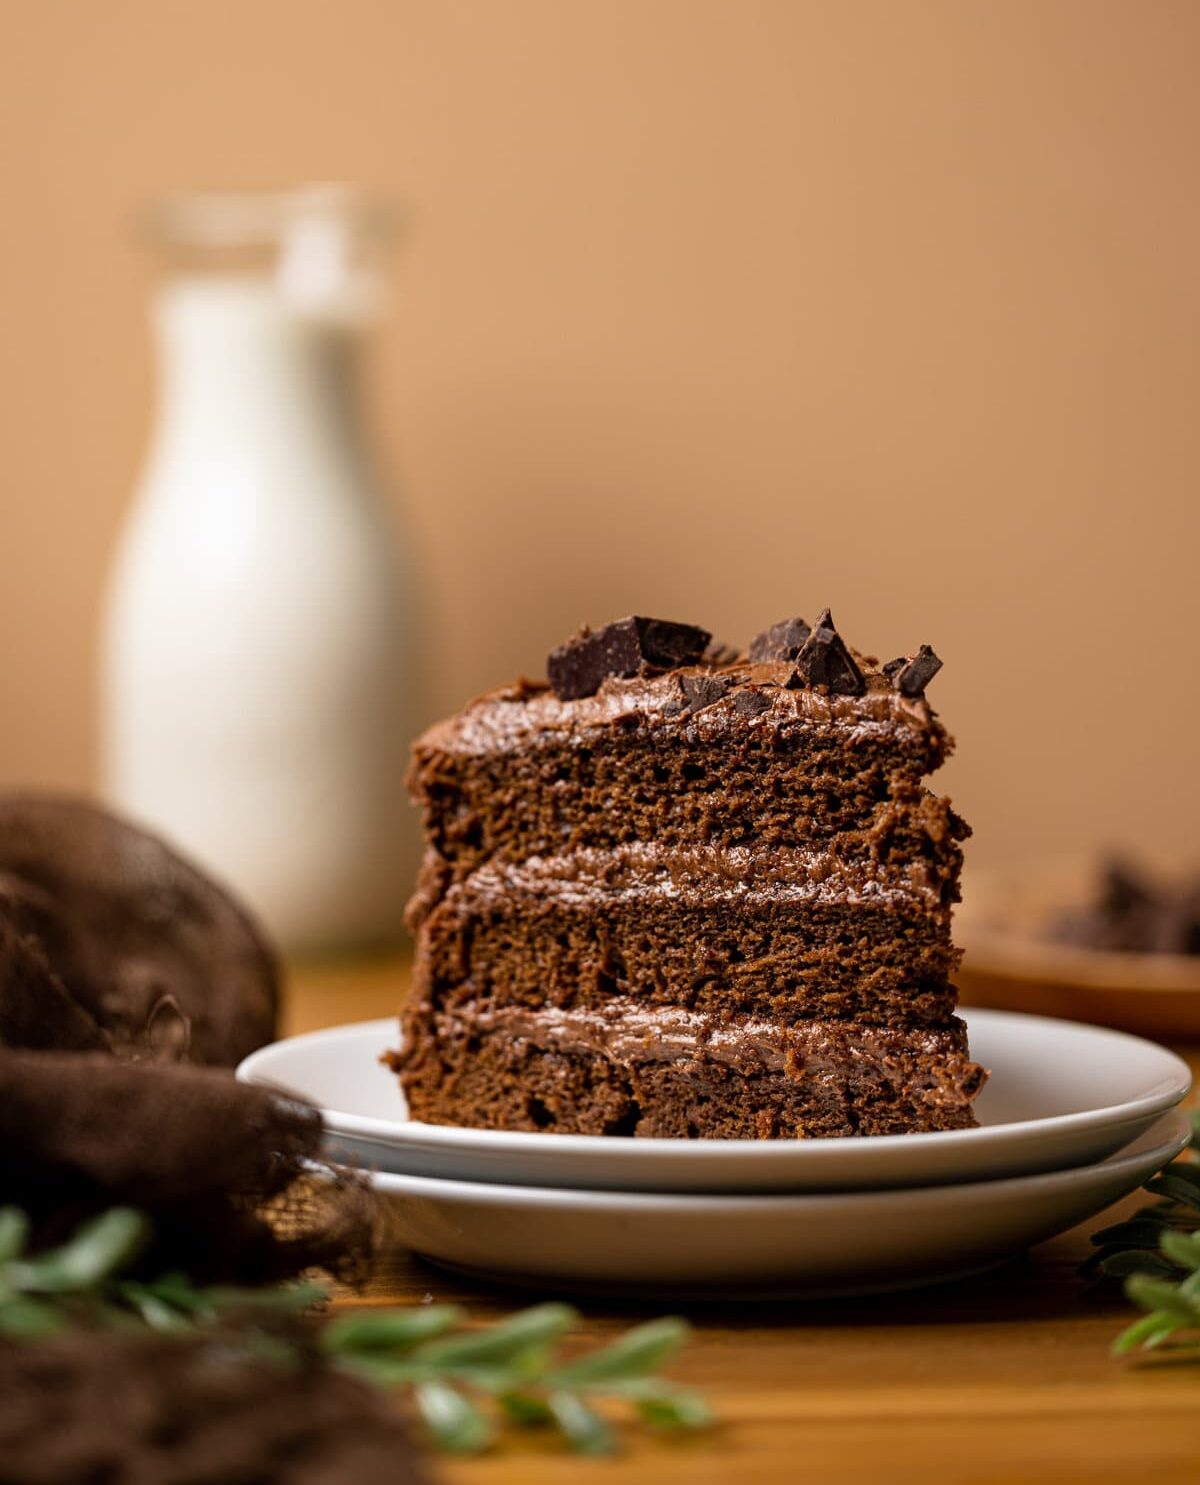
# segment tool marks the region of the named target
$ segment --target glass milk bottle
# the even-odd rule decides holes
[[[244,896],[286,948],[301,952],[359,945],[395,936],[410,883],[413,829],[402,788],[408,745],[418,726],[413,602],[387,509],[372,472],[356,404],[359,343],[372,306],[365,261],[381,222],[355,197],[330,187],[277,196],[183,197],[158,207],[152,226],[168,270],[155,305],[162,397],[149,455],[111,570],[102,643],[102,742],[105,791],[115,806],[163,833]]]

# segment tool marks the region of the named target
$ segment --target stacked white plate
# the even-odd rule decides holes
[[[323,1110],[330,1155],[365,1167],[377,1189],[393,1197],[399,1240],[430,1260],[472,1274],[540,1290],[712,1299],[863,1292],[920,1285],[979,1271],[1092,1217],[1139,1186],[1185,1147],[1190,1123],[1177,1106],[1190,1088],[1189,1069],[1179,1058],[1150,1042],[1106,1029],[1008,1012],[973,1010],[968,1015],[972,1055],[992,1072],[977,1105],[979,1128],[945,1133],[800,1141],[692,1141],[506,1132],[422,1124],[408,1119],[396,1078],[377,1059],[398,1040],[395,1020],[372,1021],[298,1036],[260,1050],[241,1064],[239,1077],[300,1095]]]

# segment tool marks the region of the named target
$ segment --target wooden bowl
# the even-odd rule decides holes
[[[1161,1039],[1200,1040],[1200,956],[1111,952],[1054,943],[1047,937],[1056,918],[1065,910],[1087,903],[1096,892],[1097,861],[1090,858],[1044,863],[1019,869],[969,870],[965,875],[964,900],[956,915],[955,938],[966,951],[958,979],[963,1004],[1004,1008],[1106,1025]],[[1152,863],[1169,871],[1181,869],[1177,862]]]

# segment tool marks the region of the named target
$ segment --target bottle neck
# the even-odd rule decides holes
[[[287,465],[302,472],[307,461],[361,459],[363,441],[358,412],[360,341],[350,323],[295,310],[269,283],[234,278],[178,279],[162,290],[155,310],[162,388],[156,448],[157,459],[209,467],[216,455],[223,459]]]

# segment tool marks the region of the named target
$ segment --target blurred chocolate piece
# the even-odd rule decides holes
[[[734,684],[734,678],[724,675],[699,673],[695,675],[686,675],[681,678],[681,687],[686,703],[685,710],[689,713],[694,713],[716,703],[724,697]]]
[[[0,1044],[77,1050],[105,1047],[122,1057],[154,1060],[187,1056],[197,1062],[231,1066],[275,1035],[279,972],[271,949],[249,916],[218,886],[159,839],[89,804],[52,796],[0,796]]]
[[[756,663],[771,661],[795,661],[812,631],[804,618],[796,617],[780,621],[754,637],[750,645],[749,652],[749,661]]]
[[[788,684],[793,688],[805,685],[825,687],[832,694],[861,696],[866,690],[864,677],[834,625],[830,612],[827,608],[822,612],[796,657],[796,668]]]
[[[923,644],[915,656],[902,656],[888,662],[883,666],[883,672],[891,681],[894,689],[911,698],[922,697],[928,684],[942,667],[943,663],[929,645]]]
[[[1112,857],[1101,865],[1092,902],[1063,910],[1051,926],[1051,937],[1057,942],[1110,952],[1200,955],[1200,873],[1172,882],[1158,881],[1135,863],[1123,857]]]
[[[694,626],[632,615],[594,632],[586,629],[549,654],[548,673],[553,689],[562,700],[573,700],[594,694],[608,677],[626,678],[693,664],[702,658],[712,634]]]

